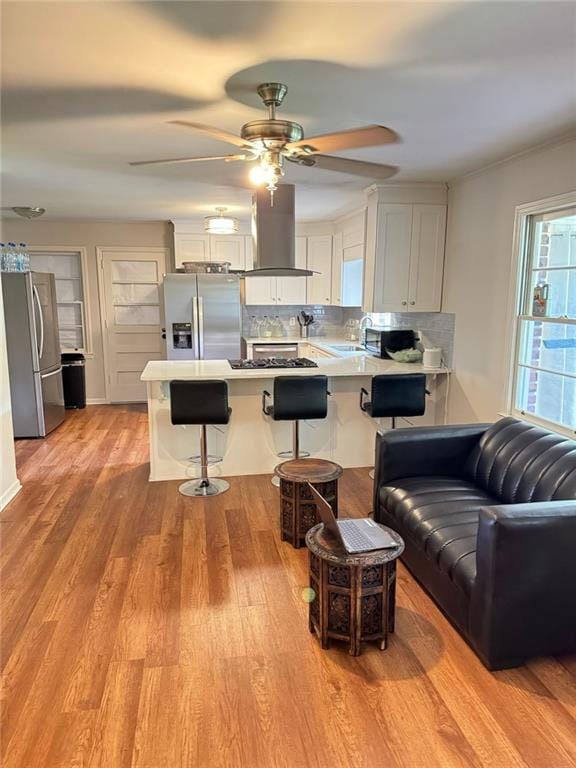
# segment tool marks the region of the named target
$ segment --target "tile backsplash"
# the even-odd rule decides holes
[[[315,321],[310,330],[310,337],[319,336],[343,336],[345,323],[349,320],[362,318],[365,314],[359,309],[351,309],[329,306],[257,306],[251,305],[242,307],[243,336],[250,335],[251,317],[261,319],[265,316],[272,318],[279,317],[284,326],[287,337],[299,337],[299,325],[290,326],[290,318],[294,318],[301,310],[314,315]],[[455,316],[451,313],[433,312],[431,313],[374,313],[370,315],[374,326],[398,328],[411,328],[425,337],[428,346],[441,347],[446,365],[451,366],[453,357],[454,326]]]

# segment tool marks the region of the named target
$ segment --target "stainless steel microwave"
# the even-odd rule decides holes
[[[387,329],[366,327],[365,332],[364,348],[376,356],[382,358],[390,358],[386,351],[387,350],[394,352],[415,347],[416,340],[415,331],[406,329]]]

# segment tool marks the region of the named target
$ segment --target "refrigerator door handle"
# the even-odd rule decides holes
[[[39,317],[40,331],[40,342],[38,352],[38,356],[40,360],[43,354],[44,348],[44,323],[42,310],[40,300],[39,294],[36,286],[33,284],[33,294],[37,305]]]
[[[193,355],[193,359],[200,359],[198,334],[199,330],[198,305],[198,298],[195,296],[192,300],[192,318],[193,324],[192,333]]]
[[[45,374],[41,374],[41,378],[44,379],[62,373],[62,366],[59,367],[59,368],[51,372]]]
[[[203,301],[203,297],[199,295],[198,300],[198,325],[199,351],[199,359],[204,359],[204,320]]]

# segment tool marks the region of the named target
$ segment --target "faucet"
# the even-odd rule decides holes
[[[371,316],[367,314],[361,318],[359,326],[359,340],[361,344],[365,345],[365,331],[368,326],[373,327],[373,322]]]

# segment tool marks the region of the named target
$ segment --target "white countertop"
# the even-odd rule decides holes
[[[335,356],[331,358],[315,358],[318,367],[298,369],[287,368],[273,369],[232,369],[226,360],[176,361],[149,361],[141,376],[141,381],[167,381],[175,379],[270,379],[280,375],[310,375],[323,374],[329,377],[362,377],[378,375],[393,375],[406,373],[449,374],[451,370],[445,367],[432,369],[418,364],[398,363],[392,360],[382,360],[364,352],[345,352],[338,355],[328,347],[330,343],[343,344],[355,344],[341,338],[335,340],[328,337],[306,339],[295,339],[332,352]],[[287,341],[292,341],[286,337],[282,337]]]

